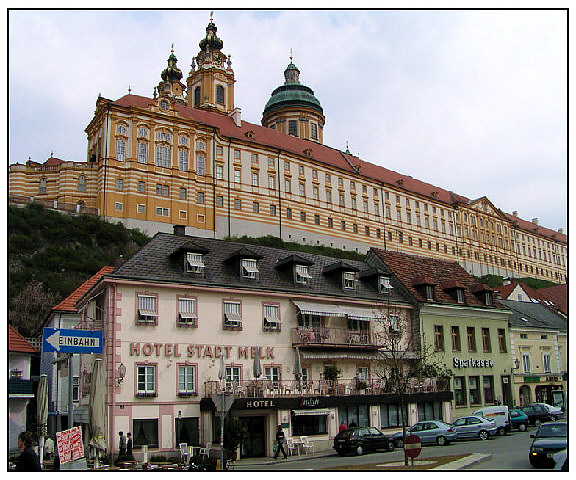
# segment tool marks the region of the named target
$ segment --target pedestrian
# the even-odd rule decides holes
[[[53,454],[54,454],[54,450],[55,446],[53,441],[49,434],[46,434],[46,439],[44,443],[44,454],[46,459],[49,460],[51,459]]]
[[[32,434],[29,432],[21,432],[18,438],[18,447],[22,453],[20,455],[17,462],[15,470],[18,471],[42,471],[40,461],[32,445]]]
[[[357,427],[357,423],[356,425],[355,421],[351,421],[353,422],[350,422],[349,426],[350,428]]]
[[[126,454],[132,457],[133,453],[133,442],[132,437],[130,432],[128,432],[127,435],[127,443]]]
[[[285,460],[287,457],[287,455],[284,449],[284,445],[286,441],[285,435],[280,424],[278,427],[276,434],[276,442],[277,448],[274,457],[276,460],[281,450]]]
[[[119,456],[125,455],[126,453],[127,442],[123,432],[121,430],[119,433]]]
[[[342,432],[347,429],[347,426],[344,420],[343,419],[339,428],[339,433]]]

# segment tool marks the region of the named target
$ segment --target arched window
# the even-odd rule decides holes
[[[117,160],[120,161],[124,161],[125,159],[125,145],[126,145],[125,141],[121,139],[117,141]]]
[[[194,91],[194,105],[197,106],[201,103],[201,90],[199,86],[197,86]]]
[[[84,175],[82,175],[79,177],[78,184],[78,190],[81,192],[85,192],[86,190],[86,179]]]
[[[139,148],[138,161],[145,164],[147,163],[148,149],[148,144],[144,142],[139,143]]]
[[[224,88],[220,85],[219,84],[216,88],[216,95],[217,103],[224,104]]]

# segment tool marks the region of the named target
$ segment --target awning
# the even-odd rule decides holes
[[[296,301],[292,300],[295,305],[300,311],[301,314],[309,314],[323,316],[341,317],[345,317],[347,315],[344,311],[340,306],[332,304],[323,304],[304,301]]]
[[[331,410],[329,409],[309,409],[307,410],[292,410],[293,415],[298,416],[309,415],[307,416],[314,415],[326,415],[331,414]]]
[[[196,313],[182,312],[179,313],[181,319],[196,319],[197,317]]]
[[[378,319],[380,320],[384,318],[382,314],[376,309],[372,308],[366,308],[350,306],[341,306],[340,308],[345,312],[349,319],[356,320],[365,321],[369,321]]]
[[[241,322],[242,320],[242,318],[240,314],[236,313],[225,313],[225,316],[228,321],[235,322]]]
[[[205,267],[204,263],[200,260],[194,259],[188,259],[187,261],[190,267],[204,268]]]
[[[259,273],[259,271],[257,267],[253,265],[248,264],[244,264],[243,267],[244,270],[248,273]]]
[[[370,354],[358,352],[341,351],[339,352],[311,352],[301,351],[302,359],[320,359],[359,360],[378,360],[384,358],[377,354]]]
[[[267,316],[265,316],[265,320],[269,323],[277,323],[277,324],[281,323],[279,318],[275,317]]]
[[[152,310],[139,309],[139,314],[142,316],[152,316],[157,317],[158,315],[158,313],[156,311]]]

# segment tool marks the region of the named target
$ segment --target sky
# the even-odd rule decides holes
[[[324,144],[353,153],[363,159],[473,199],[485,196],[506,213],[516,212],[527,221],[538,217],[540,225],[567,233],[567,64],[567,12],[558,10],[227,10],[215,8],[213,18],[235,73],[235,105],[241,108],[243,120],[260,125],[264,107],[274,89],[282,84],[291,49],[303,83],[313,89],[325,112]],[[43,162],[51,156],[70,161],[86,161],[87,142],[84,130],[92,118],[98,95],[115,100],[128,93],[151,97],[165,67],[172,45],[185,79],[211,16],[209,10],[10,10],[8,17],[8,163]]]

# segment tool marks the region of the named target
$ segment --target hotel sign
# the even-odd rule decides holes
[[[494,364],[493,360],[481,360],[470,358],[471,359],[461,360],[454,356],[453,361],[454,368],[492,368]]]
[[[260,347],[238,346],[239,347],[228,346],[197,344],[157,343],[131,342],[129,348],[130,356],[161,357],[174,357],[195,358],[199,359],[203,358],[207,358],[211,359],[223,356],[228,359],[235,355],[237,360],[248,359],[254,359],[258,354],[261,359],[274,359],[274,347]]]

